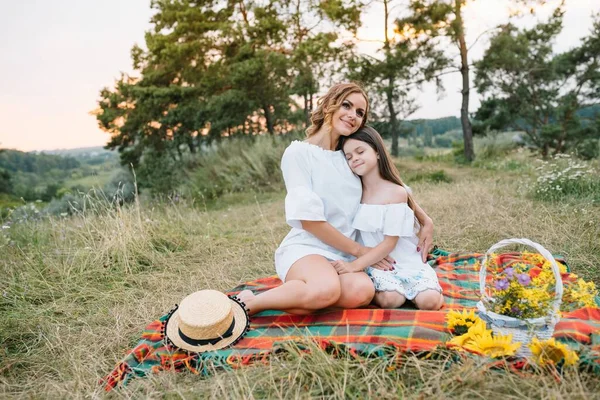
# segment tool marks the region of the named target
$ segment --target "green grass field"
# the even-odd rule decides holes
[[[204,287],[227,291],[240,283],[274,273],[273,253],[288,230],[284,220],[283,192],[256,194],[245,192],[206,203],[201,198],[173,204],[136,204],[119,210],[106,210],[100,214],[14,225],[3,231],[5,242],[0,241],[0,309],[2,346],[0,350],[0,397],[45,398],[85,398],[105,396],[97,381],[111,370],[137,340],[144,326],[179,302],[187,294]],[[543,373],[532,377],[484,370],[484,360],[444,367],[444,362],[419,360],[405,355],[399,369],[388,371],[389,360],[334,359],[314,348],[311,355],[295,351],[274,357],[268,365],[258,365],[203,378],[189,374],[162,373],[149,379],[135,379],[127,389],[111,394],[118,398],[358,398],[549,398],[588,399],[600,396],[600,380],[598,376],[568,371],[561,379]],[[570,198],[563,202],[543,202],[530,199],[523,182],[532,172],[526,157],[520,154],[510,163],[497,163],[486,168],[460,167],[446,162],[399,160],[400,170],[419,203],[435,221],[435,243],[443,249],[460,252],[483,251],[503,238],[525,237],[542,244],[553,253],[565,254],[574,272],[600,285],[600,207],[585,199]]]

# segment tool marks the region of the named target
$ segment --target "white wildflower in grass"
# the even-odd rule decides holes
[[[567,154],[558,154],[549,160],[535,160],[539,164],[535,169],[537,177],[532,187],[534,197],[543,200],[555,201],[570,196],[578,198],[589,198],[594,202],[600,202],[600,183],[599,172],[595,170],[591,164],[585,161],[579,160]]]

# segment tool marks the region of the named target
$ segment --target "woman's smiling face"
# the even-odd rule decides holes
[[[347,136],[355,132],[360,128],[365,117],[367,106],[366,100],[362,94],[358,93],[350,93],[342,102],[341,107],[333,113],[331,121],[332,129],[341,136]]]
[[[362,141],[354,139],[349,139],[343,144],[343,149],[348,163],[352,171],[359,176],[363,176],[369,172],[374,168],[378,168],[378,156],[375,150],[368,144]]]

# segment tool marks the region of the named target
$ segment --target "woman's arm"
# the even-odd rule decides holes
[[[415,201],[414,204],[414,209],[415,215],[421,225],[421,228],[418,235],[419,239],[419,243],[416,250],[421,252],[423,262],[427,262],[427,255],[433,246],[433,236],[434,226],[433,221]]]
[[[417,219],[421,225],[422,226],[428,225],[429,224],[433,225],[433,221],[417,203],[413,200],[414,208],[414,212]]]
[[[302,220],[302,228],[313,235],[326,244],[335,248],[345,253],[358,257],[363,254],[366,253],[367,249],[363,249],[363,246],[344,235],[329,223],[325,221],[312,221]]]

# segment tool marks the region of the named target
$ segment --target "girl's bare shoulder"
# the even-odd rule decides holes
[[[384,189],[386,199],[386,203],[390,204],[401,203],[406,203],[408,200],[408,192],[404,187],[399,185],[392,182],[386,182]]]

